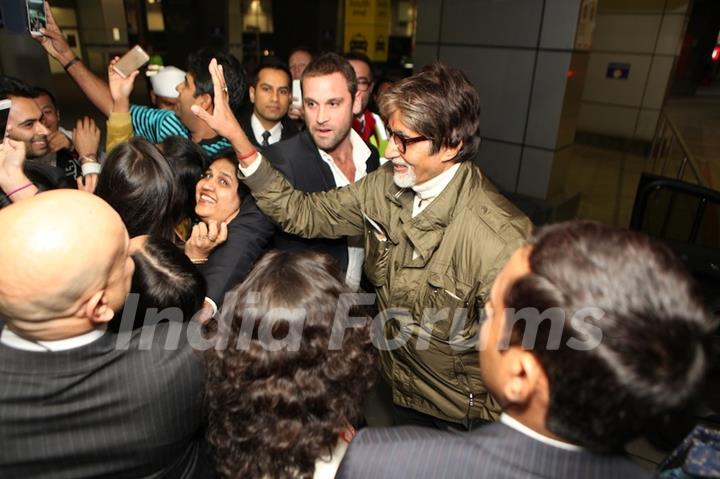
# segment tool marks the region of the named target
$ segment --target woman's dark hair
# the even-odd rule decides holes
[[[174,171],[176,183],[177,202],[181,205],[183,218],[194,218],[195,203],[195,187],[208,165],[208,158],[200,147],[189,139],[178,136],[171,136],[162,141],[162,150]]]
[[[182,207],[179,203],[175,187],[174,173],[168,161],[157,148],[142,138],[135,137],[119,145],[111,151],[107,157],[98,181],[96,194],[107,202],[116,210],[123,220],[131,237],[147,234],[173,240],[175,226],[182,218]]]
[[[506,310],[505,333],[510,345],[531,348],[548,377],[550,393],[546,424],[550,431],[567,441],[601,452],[618,450],[652,423],[685,405],[701,385],[710,356],[710,335],[716,326],[694,291],[694,283],[680,262],[667,247],[643,234],[590,222],[575,221],[550,225],[539,230],[531,240],[529,259],[530,273],[516,280],[507,290],[504,300]],[[561,323],[554,318],[519,318],[522,312],[532,310],[545,314],[562,312]],[[526,337],[534,338],[533,344],[526,344]]]
[[[189,321],[202,306],[206,291],[206,284],[205,279],[188,257],[171,241],[162,238],[149,236],[141,248],[131,254],[135,267],[132,279],[131,294],[137,294],[138,303],[133,328],[142,326],[146,311],[150,308],[155,308],[159,311],[168,308],[178,308],[183,321]]]
[[[208,387],[209,420],[208,437],[213,448],[218,476],[226,478],[235,477],[311,478],[318,457],[329,454],[338,441],[341,432],[361,419],[363,399],[373,383],[377,368],[377,356],[370,339],[370,321],[350,323],[349,318],[338,314],[345,330],[342,338],[331,338],[336,311],[348,311],[350,296],[330,258],[311,251],[297,253],[275,250],[265,255],[235,292],[238,304],[222,313],[218,329],[230,333],[218,335],[229,338],[227,348],[211,350],[208,359]]]

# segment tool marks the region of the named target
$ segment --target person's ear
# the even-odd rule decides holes
[[[353,116],[358,115],[362,112],[362,94],[363,93],[358,90],[354,95],[352,112],[353,112]]]
[[[83,315],[90,321],[97,324],[109,322],[114,316],[114,312],[108,305],[105,296],[105,291],[102,290],[95,293],[84,305],[82,309]]]
[[[539,390],[544,376],[542,368],[535,357],[530,352],[514,347],[506,352],[507,369],[508,377],[503,387],[503,394],[506,400],[512,404],[520,405],[529,403],[532,397],[540,392]]]
[[[209,93],[203,93],[195,98],[194,104],[198,105],[204,110],[211,112],[213,107],[213,100]]]
[[[463,147],[463,142],[461,141],[457,146],[453,147],[444,147],[441,151],[441,161],[444,162],[453,161],[462,149]]]
[[[251,103],[254,104],[255,102],[255,87],[250,85],[248,90],[249,92],[249,98]]]

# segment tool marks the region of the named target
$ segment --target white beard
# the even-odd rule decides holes
[[[415,172],[414,167],[401,160],[393,160],[393,164],[402,165],[407,167],[407,171],[403,173],[394,172],[393,179],[394,183],[401,188],[411,188],[416,185],[416,176]]]

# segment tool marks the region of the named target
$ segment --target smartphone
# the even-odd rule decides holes
[[[298,108],[302,108],[302,92],[301,87],[300,80],[292,80],[292,106]]]
[[[121,77],[126,78],[134,71],[138,69],[149,61],[150,57],[140,46],[136,45],[120,58],[120,60],[112,67]]]
[[[43,0],[26,0],[27,15],[28,21],[28,29],[31,35],[36,36],[42,36],[40,29],[46,28],[47,22],[45,13],[44,2]]]
[[[11,100],[7,99],[5,100],[0,100],[0,142],[4,140],[9,115],[12,104]]]

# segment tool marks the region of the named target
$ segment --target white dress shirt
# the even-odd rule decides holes
[[[569,443],[554,439],[539,433],[521,423],[514,418],[503,412],[500,417],[500,422],[513,429],[538,441],[554,447],[569,451],[583,451],[582,447]]]
[[[251,117],[251,124],[254,136],[258,144],[263,145],[263,134],[266,130],[260,122],[254,112]],[[267,142],[271,145],[280,141],[282,136],[282,122],[279,121],[275,126],[269,130],[270,136]]]
[[[348,237],[348,265],[346,275],[346,283],[351,289],[355,290],[359,289],[364,255],[364,250],[362,247],[362,236]],[[350,139],[352,147],[352,157],[355,167],[355,178],[351,181],[356,182],[367,174],[367,167],[366,162],[371,153],[369,147],[355,131],[350,129]],[[343,187],[352,183],[342,172],[328,153],[321,149],[318,149],[321,159],[329,165],[337,187]],[[257,171],[260,165],[261,154],[258,153],[255,160],[247,167],[239,166],[240,173],[246,177],[250,176]]]
[[[85,346],[95,341],[103,336],[106,331],[106,325],[102,326],[87,333],[70,338],[60,340],[48,341],[34,341],[26,339],[18,335],[5,326],[0,334],[0,343],[15,349],[34,352],[53,352],[69,350]]]
[[[331,170],[337,187],[343,187],[355,182],[367,175],[367,167],[366,162],[371,153],[369,147],[355,131],[350,129],[350,139],[352,147],[352,159],[355,166],[355,176],[352,180],[348,179],[336,164],[331,156],[323,150],[318,149],[321,158],[327,163]],[[356,236],[354,237],[348,237],[348,262],[346,276],[346,284],[355,291],[359,289],[362,272],[362,267],[364,256],[364,250],[362,246],[362,236]]]

